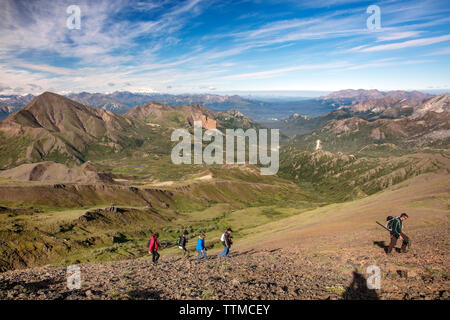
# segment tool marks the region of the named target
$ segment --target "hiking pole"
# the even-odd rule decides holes
[[[390,230],[383,225],[377,221],[375,222],[386,230],[390,232],[392,231]]]

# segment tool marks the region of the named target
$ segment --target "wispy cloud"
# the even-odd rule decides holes
[[[380,35],[377,40],[378,41],[390,41],[397,40],[414,37],[420,35],[421,31],[406,31],[404,32],[390,32],[387,34]]]
[[[43,64],[32,64],[19,61],[17,62],[13,62],[11,66],[22,69],[27,69],[51,74],[62,75],[73,75],[75,74],[75,70],[69,68],[57,67],[49,65]]]
[[[366,47],[361,47],[353,48],[354,51],[367,52],[385,51],[390,50],[394,50],[413,47],[425,46],[442,42],[449,41],[450,39],[450,35],[441,36],[426,38],[424,38],[388,44],[374,46]]]
[[[446,55],[450,55],[450,47],[445,47],[447,48],[441,48],[443,49],[436,50],[430,53],[426,54],[426,56],[433,56]]]
[[[235,80],[256,79],[264,79],[294,71],[307,70],[313,70],[324,69],[328,70],[331,69],[340,68],[350,65],[345,62],[332,62],[334,63],[320,64],[311,64],[288,67],[269,70],[256,72],[236,74],[222,77],[222,79],[229,80]]]

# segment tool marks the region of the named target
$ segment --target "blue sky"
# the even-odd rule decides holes
[[[293,1],[263,0],[233,1],[229,0],[141,1],[110,0],[104,1],[37,1],[3,0],[0,10],[0,94],[40,93],[47,90],[61,93],[87,91],[92,92],[108,92],[117,91],[183,93],[276,90],[307,90],[330,91],[351,88],[355,89],[406,90],[450,89],[450,7],[447,0],[390,1],[297,0]],[[80,29],[68,29],[66,23],[68,16],[66,10],[69,5],[79,5],[81,12]],[[371,14],[366,11],[371,4],[380,7],[380,29],[369,30],[366,23]]]

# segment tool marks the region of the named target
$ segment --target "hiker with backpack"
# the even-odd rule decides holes
[[[229,258],[230,248],[232,243],[231,236],[232,229],[230,228],[228,228],[226,232],[222,234],[221,238],[220,239],[224,247],[224,251],[217,256],[220,257],[224,256],[228,258]]]
[[[188,231],[184,231],[184,232],[179,238],[178,245],[181,250],[183,250],[183,255],[186,259],[187,258],[189,257],[189,253],[186,248],[187,239]]]
[[[203,254],[205,260],[207,260],[207,256],[206,251],[207,250],[205,246],[205,239],[206,235],[204,234],[203,234],[199,236],[196,247],[198,254],[197,262],[198,262],[199,264]]]
[[[149,248],[148,246],[149,253],[153,254],[152,255],[152,263],[156,265],[160,256],[158,252],[159,243],[158,242],[159,233],[157,231],[156,233],[152,235],[151,239],[149,241]]]
[[[408,217],[407,213],[403,213],[398,217],[391,217],[387,224],[387,229],[389,229],[391,233],[391,237],[389,246],[387,250],[387,254],[390,254],[397,243],[397,241],[401,236],[403,240],[401,248],[401,252],[406,252],[407,245],[408,247],[410,243],[409,237],[402,232],[403,223]]]

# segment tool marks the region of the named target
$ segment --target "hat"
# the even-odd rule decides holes
[[[232,232],[234,231],[230,228],[229,228],[226,230]]]

